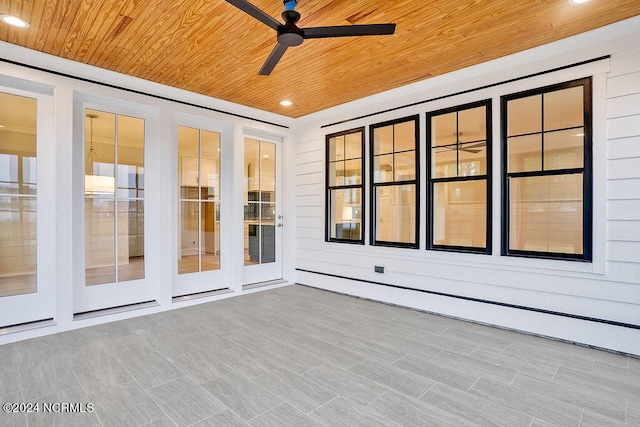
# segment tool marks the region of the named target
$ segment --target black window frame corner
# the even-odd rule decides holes
[[[365,213],[365,152],[366,127],[363,126],[355,128],[341,131],[325,135],[325,203],[324,216],[325,242],[364,245],[365,243],[366,224]],[[331,138],[358,133],[358,131],[361,135],[361,182],[359,185],[339,186],[329,186],[329,173],[330,153],[329,144]],[[330,199],[330,195],[333,190],[346,189],[354,189],[359,187],[361,194],[361,217],[360,221],[361,235],[360,239],[334,238],[331,237],[331,215],[330,211],[331,207]]]

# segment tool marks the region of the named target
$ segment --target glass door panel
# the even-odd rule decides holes
[[[53,166],[56,158],[52,139],[53,127],[52,119],[53,104],[50,97],[8,88],[0,88],[0,327],[53,318],[54,308],[53,294],[55,281],[50,279],[55,272],[55,264],[48,255],[55,250],[55,216],[41,213],[53,210],[51,199],[43,196],[55,192]]]
[[[84,127],[82,142],[84,153],[82,173],[84,180],[83,206],[84,212],[84,283],[76,286],[74,297],[74,312],[79,313],[147,301],[154,299],[154,289],[151,282],[146,279],[145,244],[145,118],[94,108],[82,108]]]
[[[245,269],[244,278],[246,284],[277,279],[281,278],[282,274],[280,247],[282,231],[282,218],[279,211],[279,179],[277,158],[278,144],[246,137],[244,148],[244,262]]]
[[[177,278],[174,284],[173,296],[176,297],[220,289],[222,281],[221,276],[220,202],[221,186],[221,133],[189,126],[178,126],[178,201]]]

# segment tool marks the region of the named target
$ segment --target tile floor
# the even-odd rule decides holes
[[[0,413],[0,426],[345,426],[428,426],[432,425],[535,426],[605,426],[640,425],[640,359],[627,357],[299,286],[291,286],[0,346],[0,402],[93,404],[93,412],[67,413]]]

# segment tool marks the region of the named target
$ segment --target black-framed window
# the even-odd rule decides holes
[[[419,161],[418,142],[419,128],[418,115],[370,126],[371,176],[371,243],[377,245],[414,248],[418,248],[418,239],[419,217],[418,213],[419,185]]]
[[[364,195],[364,128],[359,128],[326,136],[326,172],[327,180],[326,203],[327,208],[326,217],[326,234],[324,238],[328,241],[364,244],[364,217],[363,213]]]
[[[590,77],[501,97],[503,136],[503,231],[502,254],[508,255],[581,260],[591,260],[592,244],[592,118],[591,114],[592,98],[592,87]]]
[[[427,240],[427,249],[434,249],[486,253],[491,253],[491,100],[487,100],[427,113],[427,141],[429,141],[428,160],[428,171],[429,207],[428,214],[429,234]]]

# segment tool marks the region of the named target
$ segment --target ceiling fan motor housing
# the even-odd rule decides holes
[[[300,13],[292,9],[297,2],[292,0],[288,2],[285,0],[285,5],[287,9],[281,15],[285,23],[278,28],[278,35],[277,39],[280,44],[290,47],[301,45],[304,40],[304,35],[303,30],[296,25],[300,18]]]

